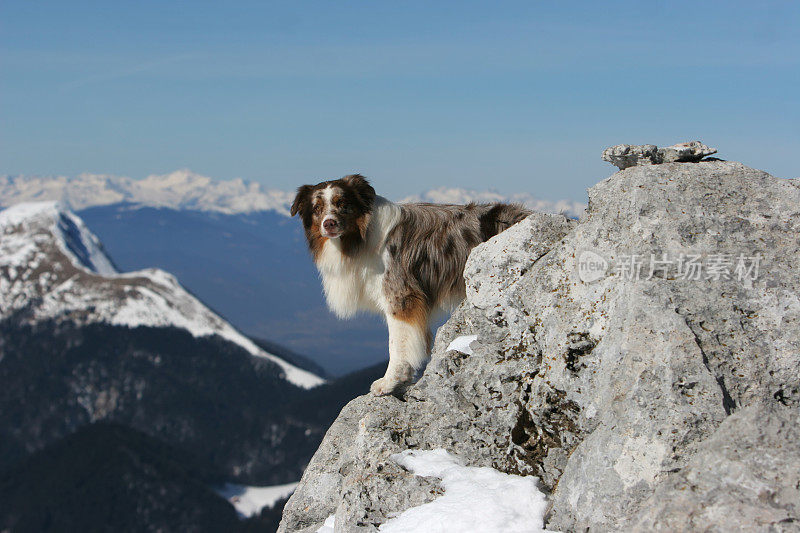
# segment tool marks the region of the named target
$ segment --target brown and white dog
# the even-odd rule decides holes
[[[410,381],[428,357],[432,339],[429,322],[437,309],[449,310],[465,297],[464,266],[470,250],[529,215],[530,211],[514,204],[450,205],[428,204],[396,204],[376,194],[373,188],[362,175],[350,175],[341,179],[299,187],[290,215],[300,214],[311,253],[321,275],[327,302],[332,311],[341,318],[350,317],[363,309],[384,315],[389,331],[389,363],[385,376],[372,384],[371,391],[379,395],[389,394]]]

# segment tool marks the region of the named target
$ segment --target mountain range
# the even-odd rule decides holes
[[[259,184],[236,179],[227,181],[215,180],[184,169],[163,175],[152,175],[140,180],[122,176],[84,173],[75,177],[57,176],[0,176],[0,205],[7,206],[27,201],[40,201],[55,200],[76,211],[95,206],[122,203],[226,213],[244,213],[256,211],[275,211],[288,216],[288,208],[294,196],[292,192],[272,190],[263,191]]]
[[[0,207],[28,201],[56,200],[73,210],[79,211],[88,207],[124,203],[155,207],[209,211],[228,214],[273,211],[287,216],[295,192],[270,189],[264,190],[259,183],[245,181],[241,179],[217,180],[195,173],[185,168],[167,174],[154,175],[138,180],[123,176],[84,173],[74,177],[10,175],[0,176]],[[492,190],[484,191],[443,187],[397,200],[403,202],[457,203],[510,201],[524,204],[537,211],[559,213],[578,218],[585,208],[585,204],[569,200],[547,201],[524,192],[505,196]]]

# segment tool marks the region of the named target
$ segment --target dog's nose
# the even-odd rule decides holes
[[[338,224],[336,220],[332,219],[327,219],[323,221],[323,228],[326,230],[331,231],[337,229]]]

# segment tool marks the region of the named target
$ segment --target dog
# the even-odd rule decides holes
[[[290,211],[292,216],[300,215],[311,254],[320,273],[328,307],[340,318],[349,318],[359,311],[373,311],[385,317],[389,333],[389,361],[385,376],[373,382],[370,391],[378,396],[392,394],[408,384],[427,359],[432,343],[430,321],[437,310],[452,310],[465,296],[464,266],[471,249],[530,215],[531,211],[514,204],[484,204],[450,205],[421,203],[413,204],[396,204],[378,195],[365,177],[354,173],[339,179],[299,187]]]

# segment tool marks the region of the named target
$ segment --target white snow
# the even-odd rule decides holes
[[[132,327],[143,326],[159,327],[172,326],[185,329],[196,337],[218,335],[242,347],[254,356],[267,359],[279,365],[288,381],[303,388],[310,388],[325,382],[322,378],[292,365],[280,358],[263,350],[184,289],[173,275],[158,269],[148,269],[125,273],[117,273],[98,240],[77,216],[53,202],[20,203],[0,212],[0,274],[5,269],[7,275],[0,275],[0,319],[36,300],[34,312],[37,319],[58,317],[70,313],[83,316],[85,320]],[[62,252],[73,266],[84,273],[67,276],[64,261],[51,252],[56,249]]]
[[[215,334],[241,346],[254,356],[267,359],[279,365],[284,372],[287,380],[303,388],[312,388],[326,381],[314,374],[294,366],[282,359],[263,350],[223,319],[214,313],[193,296],[183,289],[171,274],[155,269],[148,269],[124,274],[127,278],[146,277],[160,290],[156,292],[143,286],[136,286],[136,294],[126,299],[125,304],[114,309],[109,322],[116,325],[125,325],[132,327],[143,325],[157,327],[170,325],[184,328],[196,337],[210,336]]]
[[[56,236],[55,242],[64,254],[68,256],[75,266],[89,272],[109,276],[117,274],[112,262],[104,252],[98,238],[92,234],[81,219],[63,208],[58,202],[48,201],[44,202],[24,202],[0,211],[0,228],[4,228],[4,241],[2,251],[8,254],[11,247],[18,246],[17,252],[24,256],[30,252],[31,239],[16,237],[11,233],[14,227],[22,226],[23,233],[42,225],[41,222],[52,223],[50,229]],[[91,266],[75,255],[68,245],[73,241],[81,245],[86,251],[85,258]],[[68,224],[72,224],[77,230],[77,235],[70,234]],[[5,264],[13,265],[16,260],[5,256]],[[18,264],[14,266],[26,266]]]
[[[231,484],[226,484],[222,487],[214,490],[215,492],[230,502],[235,508],[240,517],[247,518],[259,514],[263,508],[273,506],[277,501],[290,495],[295,489],[298,482],[281,485],[260,487]]]
[[[41,214],[55,213],[58,209],[57,202],[25,202],[0,211],[0,226],[13,226],[23,224],[30,219]]]
[[[92,265],[91,271],[104,276],[112,276],[118,273],[112,262],[102,249],[99,239],[92,233],[81,219],[69,211],[62,211],[61,216],[73,223],[79,232],[78,239],[84,246],[88,253],[87,258]],[[69,248],[63,245],[72,237],[67,234],[65,229],[59,223],[56,227],[61,234],[60,244],[64,253],[68,255],[77,267],[84,264]]]
[[[471,343],[477,340],[478,335],[464,335],[456,338],[449,344],[446,351],[455,350],[468,355],[474,355],[471,347]]]
[[[335,529],[335,515],[331,515],[325,520],[324,525],[317,529],[316,533],[334,533]]]
[[[408,450],[390,457],[397,463],[419,476],[440,478],[445,493],[431,502],[409,509],[381,525],[378,530],[384,533],[463,533],[470,532],[493,533],[526,533],[543,532],[544,515],[547,505],[545,495],[537,488],[538,478],[506,474],[490,468],[464,466],[461,460],[442,449],[425,451]]]

